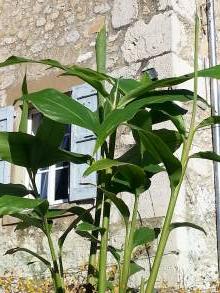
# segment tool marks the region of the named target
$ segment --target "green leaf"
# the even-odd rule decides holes
[[[142,85],[139,87],[132,90],[125,96],[123,100],[121,100],[121,104],[126,103],[132,100],[140,97],[144,95],[150,91],[159,88],[170,87],[183,83],[188,80],[194,78],[194,73],[190,73],[190,74],[183,75],[178,77],[173,77],[155,81],[150,84]],[[199,71],[198,72],[198,76],[201,77],[208,77],[213,78],[220,79],[220,65],[219,65]]]
[[[76,207],[72,207],[64,212],[70,212],[75,215],[77,215],[77,216],[67,228],[58,240],[58,244],[61,251],[63,246],[63,245],[66,239],[66,238],[71,231],[77,227],[77,225],[81,220],[86,221],[89,223],[93,223],[93,219],[90,213],[90,212],[92,209],[92,208],[87,210],[81,207],[75,206]],[[47,214],[47,218],[48,218],[54,217],[54,209],[51,213],[50,209]]]
[[[122,165],[124,165],[127,163],[120,162],[115,160],[107,159],[100,159],[102,160],[95,161],[92,165],[87,168],[83,175],[86,176],[90,175],[93,171],[94,172],[115,167]]]
[[[177,131],[165,129],[160,129],[158,130],[154,130],[152,133],[158,136],[169,148],[172,153],[173,153],[180,147],[183,142],[183,138],[182,137]]]
[[[44,230],[43,223],[41,219],[34,217],[33,213],[27,214],[17,213],[19,214],[13,214],[13,218],[14,217],[22,221],[20,222],[16,225],[16,229],[14,230],[23,230],[33,226],[34,227],[41,229],[43,232]]]
[[[22,197],[31,193],[32,193],[32,191],[27,189],[24,185],[18,184],[1,184],[0,182],[0,197],[4,195],[11,195],[18,196]]]
[[[151,229],[147,227],[141,227],[137,229],[136,230],[134,234],[133,241],[133,247],[135,248],[137,246],[152,242],[154,240],[157,238],[160,232],[160,229],[156,228],[155,229]]]
[[[132,79],[121,79],[121,77],[118,81],[118,85],[119,87],[123,92],[123,93],[127,94],[128,93],[132,90],[139,87],[140,85],[141,87],[141,83],[139,81]]]
[[[170,231],[172,231],[174,229],[182,227],[188,227],[202,231],[207,237],[207,234],[205,230],[201,227],[195,224],[187,222],[175,222],[177,223],[172,223],[170,226]]]
[[[201,152],[195,153],[190,156],[190,158],[194,158],[205,159],[215,161],[220,162],[220,155],[219,155],[214,152],[208,151],[204,151],[206,152]]]
[[[26,133],[27,131],[28,115],[28,103],[25,101],[23,101],[22,109],[22,113],[19,127],[19,131],[22,132]],[[22,85],[22,93],[23,95],[28,94],[27,84],[26,73],[25,74]]]
[[[138,196],[139,195],[148,189],[150,188],[151,182],[145,173],[143,169],[138,166],[130,164],[125,164],[127,165],[122,165],[117,167],[111,181],[111,187],[110,185],[111,190],[113,193],[117,193],[126,191],[136,195]]]
[[[42,64],[50,66],[50,68],[58,68],[64,71],[63,75],[76,76],[83,80],[91,85],[99,91],[105,96],[109,95],[108,94],[100,81],[105,81],[103,80],[109,81],[111,84],[114,80],[113,78],[105,74],[92,70],[92,69],[80,67],[75,65],[71,66],[66,66],[55,60],[49,59],[38,60],[34,60],[26,58],[14,56],[12,56],[5,60],[4,62],[0,63],[0,67],[4,67],[6,66],[24,63],[35,63]]]
[[[156,164],[155,165],[155,160],[152,160],[148,153],[141,155],[140,149],[138,145],[134,145],[134,146],[121,156],[118,158],[117,159],[117,160],[125,163],[129,163],[140,166],[144,171],[148,173],[148,177],[150,177],[157,173],[165,170],[164,168]]]
[[[118,193],[123,191],[127,191],[135,194],[139,194],[148,189],[150,185],[150,181],[147,177],[143,169],[138,166],[128,163],[121,162],[114,160],[106,159],[102,159],[95,162],[84,172],[84,176],[87,176],[93,172],[101,170],[113,168],[113,175],[111,185],[111,191],[114,193]]]
[[[84,232],[93,231],[98,231],[103,232],[103,228],[98,227],[90,223],[86,222],[84,222],[80,223],[76,228],[76,231]]]
[[[120,264],[120,256],[119,252],[121,252],[121,250],[114,247],[110,245],[109,244],[107,248],[108,250],[112,255],[115,259],[118,264]]]
[[[5,196],[0,197],[0,216],[6,215],[10,215],[18,213],[25,213],[29,212],[34,209],[41,204],[42,204],[43,200],[37,199],[33,199],[23,198],[15,196],[7,195],[3,195]]]
[[[127,226],[129,222],[130,212],[128,207],[124,201],[121,198],[117,197],[117,195],[113,193],[108,191],[101,188],[101,189],[104,193],[107,199],[110,199],[112,201],[119,211],[124,220],[126,226]]]
[[[36,136],[38,139],[47,144],[56,147],[60,147],[62,141],[64,136],[65,132],[66,125],[59,123],[47,118],[48,117],[43,117],[43,118],[37,131]]]
[[[4,61],[5,62],[0,63],[0,67],[3,67],[13,65],[24,63],[37,63],[47,65],[51,67],[56,67],[61,69],[65,69],[65,66],[61,65],[58,61],[50,59],[38,60],[38,61],[26,58],[16,56],[12,56],[10,57]]]
[[[42,257],[38,254],[34,252],[29,249],[25,248],[15,247],[17,248],[13,248],[6,251],[5,255],[11,254],[10,255],[15,253],[18,252],[25,252],[29,254],[30,254],[38,259],[47,266],[50,271],[52,271],[51,265],[49,261]]]
[[[180,161],[173,155],[168,146],[164,143],[162,139],[156,135],[148,131],[144,132],[140,130],[139,133],[142,145],[146,152],[148,153],[154,158],[160,162],[161,161],[163,162],[166,168],[170,181],[171,185],[171,189],[178,185],[181,175],[182,171],[182,167]]]
[[[0,158],[11,163],[28,168],[30,168],[35,171],[40,168],[48,167],[49,166],[63,161],[70,162],[77,164],[87,163],[90,162],[91,158],[89,155],[78,154],[56,148],[38,139],[38,137],[22,133],[16,132],[0,132]]]
[[[196,128],[197,131],[199,129],[202,128],[216,124],[220,124],[220,116],[211,116],[207,118],[202,121]]]
[[[145,269],[133,261],[130,262],[129,277],[141,271],[142,270],[143,270]]]
[[[171,102],[166,102],[166,103],[151,105],[151,109],[150,113],[152,120],[152,124],[160,123],[169,120],[175,125],[179,132],[181,134],[185,135],[186,132],[185,125],[182,115],[184,115],[188,112],[186,110]]]
[[[40,91],[32,93],[28,95],[23,96],[23,99],[32,103],[36,109],[52,120],[62,123],[67,124],[74,124],[90,130],[96,133],[99,128],[99,123],[97,113],[92,111],[75,100],[65,94],[58,91],[54,89],[45,89]]]
[[[106,38],[107,40],[106,33],[106,28],[107,27],[103,26],[97,35],[96,40],[95,50],[96,52],[96,57],[97,71],[101,73],[105,73],[106,71]],[[98,94],[98,105],[103,107],[104,103],[104,99],[98,90],[97,96]],[[103,87],[103,83],[102,81],[102,85]],[[109,95],[104,95],[107,96]]]
[[[102,123],[100,127],[97,135],[97,139],[94,152],[96,152],[99,148],[104,142],[107,137],[122,123],[132,119],[137,112],[138,112],[140,108],[153,104],[163,103],[169,101],[188,101],[193,99],[193,92],[186,90],[174,90],[170,91],[161,91],[149,93],[148,96],[138,100],[132,102],[122,109],[116,109],[111,112],[106,118],[104,122]]]

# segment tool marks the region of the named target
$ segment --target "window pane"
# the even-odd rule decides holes
[[[36,135],[36,133],[42,119],[42,114],[40,113],[36,113],[32,114],[32,134]]]
[[[55,187],[55,200],[64,199],[68,199],[69,193],[69,168],[63,168],[65,169],[56,170]]]
[[[46,173],[40,173],[36,175],[36,183],[38,190],[40,193],[41,198],[45,199],[47,198],[48,188],[48,172],[44,172]]]

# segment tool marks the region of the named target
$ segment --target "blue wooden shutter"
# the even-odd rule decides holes
[[[14,110],[14,109],[12,106],[10,106],[6,107],[0,108],[0,131],[6,131],[8,132],[13,131]],[[10,164],[7,162],[0,160],[0,183],[10,183],[11,164]]]
[[[82,176],[84,172],[88,165],[84,164],[78,165],[74,164],[70,164],[70,201],[82,200],[96,197],[96,187],[89,185],[83,185],[83,183],[89,183],[96,184],[96,172],[92,173],[90,176],[84,177]],[[72,125],[71,132],[71,151],[78,153],[87,154],[92,154],[95,144],[96,138],[92,132],[78,126]],[[91,110],[94,111],[97,109],[97,95],[95,90],[89,85],[83,84],[72,88],[72,97],[84,105]]]

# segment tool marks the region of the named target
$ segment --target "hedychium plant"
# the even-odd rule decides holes
[[[212,152],[201,152],[190,155],[190,151],[193,139],[197,130],[220,122],[220,117],[212,116],[195,125],[197,105],[197,100],[207,104],[205,100],[197,94],[198,77],[206,77],[220,79],[220,65],[198,71],[198,49],[199,21],[196,15],[195,36],[195,43],[194,72],[185,75],[152,81],[146,73],[138,80],[131,79],[115,78],[105,73],[105,63],[106,33],[104,27],[98,35],[96,44],[97,62],[97,71],[75,65],[69,66],[63,65],[57,61],[49,59],[37,61],[21,57],[12,56],[4,62],[0,63],[0,67],[23,63],[38,63],[62,70],[61,75],[77,76],[97,90],[98,108],[94,112],[65,94],[54,89],[44,89],[33,93],[28,93],[25,76],[23,84],[23,94],[19,101],[22,105],[22,115],[19,132],[0,132],[0,155],[1,159],[26,168],[32,183],[32,191],[21,185],[0,185],[0,216],[8,214],[20,219],[16,229],[25,229],[31,226],[41,229],[47,238],[51,256],[51,262],[45,259],[34,252],[24,248],[15,248],[7,252],[25,251],[36,257],[46,265],[51,272],[54,283],[55,292],[65,292],[63,277],[64,271],[62,257],[62,247],[67,236],[73,229],[80,235],[91,242],[90,254],[88,262],[88,283],[100,293],[110,290],[115,286],[119,287],[119,292],[123,293],[127,291],[130,276],[143,269],[134,260],[134,252],[139,247],[150,243],[160,235],[159,243],[150,275],[143,279],[140,285],[140,291],[149,293],[153,292],[164,251],[171,231],[176,228],[185,226],[205,231],[196,224],[185,222],[172,222],[176,202],[185,174],[189,159],[198,158],[220,161],[220,156]],[[35,181],[36,174],[38,169],[52,165],[63,161],[67,161],[78,164],[88,163],[88,167],[83,175],[86,176],[97,171],[97,194],[93,217],[90,210],[86,210],[78,206],[74,206],[67,210],[55,209],[49,207],[48,201],[40,199]],[[162,230],[157,227],[151,228],[139,225],[138,215],[139,203],[151,184],[152,177],[160,172],[167,172],[170,183],[170,200]],[[65,151],[59,147],[63,137],[65,124],[73,124],[92,131],[96,136],[96,143],[92,154],[84,155]],[[122,216],[126,232],[123,247],[117,248],[109,245],[110,213],[112,205],[116,206]],[[58,240],[58,253],[51,238],[53,219],[68,212],[75,215],[72,223]],[[134,146],[117,158],[115,152],[118,139],[117,132],[121,125],[126,125],[131,131],[135,141]],[[42,122],[35,136],[26,133],[28,109],[29,104],[43,114]],[[106,272],[109,262],[107,257],[110,252],[114,256],[118,269],[118,277],[115,284],[108,280]],[[192,102],[193,106],[190,128],[186,129],[183,117],[187,111],[175,102]],[[183,89],[166,89],[184,82],[194,78],[194,92]],[[130,209],[119,195],[124,192],[129,192],[133,197],[135,203]],[[168,120],[173,123],[175,130],[171,130],[164,128],[154,130],[154,125]],[[175,151],[182,146],[182,155],[180,160],[175,155]],[[100,158],[96,161],[93,156],[100,150]],[[23,198],[28,194],[32,194],[35,198]]]

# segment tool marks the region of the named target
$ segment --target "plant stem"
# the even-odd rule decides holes
[[[177,200],[186,171],[189,158],[189,154],[192,144],[193,139],[195,132],[195,122],[197,106],[198,79],[198,50],[199,28],[199,20],[196,14],[195,29],[195,40],[194,63],[194,97],[193,104],[192,113],[189,132],[183,152],[181,161],[182,165],[182,174],[179,183],[176,188],[171,191],[171,195],[169,204],[164,223],[159,243],[153,265],[152,270],[149,277],[145,293],[152,293],[153,291],[156,280],[161,263],[161,262],[170,232],[170,226],[172,219]]]
[[[96,58],[97,72],[106,73],[106,29],[104,25],[100,31],[97,36],[96,43]],[[97,242],[91,241],[89,260],[87,282],[92,283],[94,279],[97,269]],[[94,224],[96,226],[100,226],[103,198],[103,192],[97,188],[96,201],[95,215]],[[104,99],[98,91],[97,96],[97,103],[99,115],[99,120],[101,124],[103,120],[103,111]],[[108,152],[106,143],[101,147],[101,157],[104,158],[104,154]],[[98,172],[97,176],[98,178],[98,186],[101,182],[102,172]],[[98,231],[93,231],[92,234],[95,238],[98,238]]]
[[[88,268],[88,273],[87,282],[92,284],[93,283],[97,268],[97,242],[93,241],[91,241],[90,252]],[[98,188],[97,187],[96,205],[95,210],[95,214],[94,225],[98,227],[100,224],[101,215],[103,198],[103,191]],[[99,231],[93,231],[92,234],[95,238],[98,238]],[[101,181],[101,172],[98,172],[98,186]]]
[[[131,257],[133,249],[133,243],[134,233],[136,228],[137,216],[138,211],[139,195],[136,195],[134,204],[132,218],[129,231],[129,236],[126,237],[124,253],[123,265],[122,270],[120,284],[119,293],[123,293],[126,292],[128,280],[129,276],[130,266]]]
[[[64,282],[60,274],[59,268],[58,265],[57,258],[53,243],[51,236],[50,230],[48,225],[47,218],[44,217],[44,221],[45,233],[47,237],[50,251],[51,257],[53,262],[53,266],[52,273],[51,273],[54,283],[55,292],[58,293],[64,293],[65,291],[64,286]]]
[[[99,267],[99,275],[98,292],[101,293],[105,292],[106,288],[106,273],[107,255],[108,237],[109,231],[110,215],[111,203],[109,199],[105,199],[107,200],[104,200],[103,209],[103,215],[102,228],[106,229],[102,235],[100,248]]]
[[[100,249],[99,264],[99,277],[98,292],[101,293],[105,292],[106,286],[106,271],[107,257],[108,239],[110,220],[111,201],[108,199],[104,199],[103,206],[103,215],[102,228],[104,228],[105,229],[103,235],[102,233]],[[116,135],[116,131],[110,136],[109,141],[109,149],[108,158],[113,159],[114,157],[115,147]],[[110,181],[111,179],[111,174],[106,174],[105,181],[106,186],[108,191],[109,180]]]

